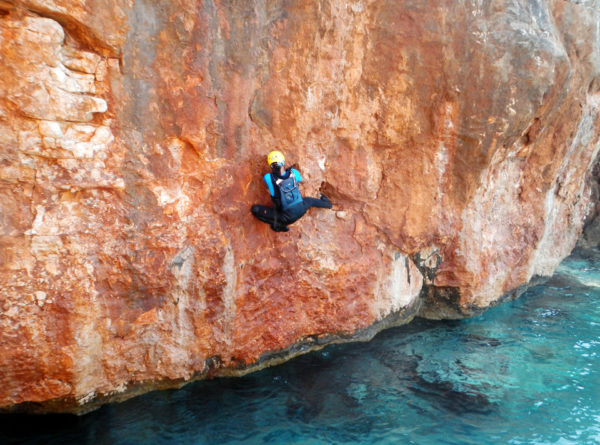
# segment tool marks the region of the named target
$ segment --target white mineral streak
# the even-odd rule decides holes
[[[189,289],[195,262],[195,250],[191,247],[184,247],[170,263],[170,271],[175,276],[177,285],[173,294],[173,306],[165,313],[161,313],[161,320],[168,324],[173,324],[172,330],[175,336],[169,340],[174,347],[159,346],[159,353],[165,356],[158,363],[159,371],[165,375],[169,375],[171,363],[180,363],[182,372],[188,377],[193,371],[190,367],[191,352],[190,348],[194,341],[193,319],[195,315],[193,302],[190,298]],[[169,312],[175,311],[174,316]]]
[[[407,256],[395,251],[384,253],[389,259],[389,268],[386,273],[381,275],[376,285],[375,290],[376,298],[372,307],[376,315],[377,319],[381,319],[388,315],[407,307],[417,299],[423,285],[423,277],[412,260]]]

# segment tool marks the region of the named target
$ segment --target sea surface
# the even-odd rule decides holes
[[[338,444],[600,444],[600,252],[579,251],[564,261],[553,278],[544,285],[534,287],[517,300],[492,309],[470,320],[445,322],[419,321],[380,333],[371,342],[339,345],[294,359],[288,363],[241,378],[197,382],[181,389],[150,393],[119,404],[109,405],[82,417],[68,415],[36,416],[0,415],[0,444],[229,444]]]

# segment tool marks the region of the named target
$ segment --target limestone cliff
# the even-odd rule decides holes
[[[333,342],[367,338],[385,326],[408,321],[417,314],[431,318],[465,317],[519,294],[533,278],[550,275],[575,244],[591,206],[591,172],[600,144],[600,2],[596,0],[423,0],[281,1],[171,0],[1,0],[0,11],[0,408],[83,412],[105,402],[207,376],[239,374]],[[268,151],[278,147],[303,173],[305,195],[329,194],[335,211],[311,211],[287,233],[275,233],[248,213],[252,203],[270,203],[262,180]]]

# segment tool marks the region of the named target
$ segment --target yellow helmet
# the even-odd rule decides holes
[[[273,164],[277,164],[277,166],[283,166],[285,163],[285,159],[283,154],[279,151],[271,151],[269,154],[267,159],[269,166],[272,166]]]

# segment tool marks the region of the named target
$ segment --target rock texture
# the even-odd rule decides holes
[[[408,321],[417,314],[433,318],[466,317],[519,294],[536,277],[549,275],[574,246],[591,206],[592,170],[600,144],[600,2],[593,0],[342,1],[96,0],[2,0],[0,4],[0,403],[2,409],[84,412],[102,403],[201,377],[240,374],[334,342],[368,338],[383,327]],[[269,203],[262,179],[267,152],[279,147],[303,173],[305,195],[326,192],[335,203],[334,211],[312,210],[287,233],[275,233],[248,213],[252,203]]]

